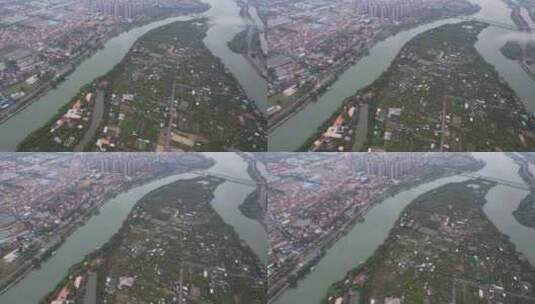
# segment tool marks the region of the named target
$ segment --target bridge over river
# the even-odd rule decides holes
[[[491,26],[513,31],[535,31],[535,28],[530,27],[526,26],[521,29],[516,26],[515,25],[497,21],[492,20],[488,19],[474,17],[464,16],[459,16],[461,17],[457,17],[457,19],[469,21],[476,21],[488,24]]]
[[[232,183],[241,184],[249,186],[256,187],[259,185],[265,185],[265,183],[259,182],[254,181],[256,180],[250,179],[237,177],[229,175],[223,173],[215,172],[211,171],[211,168],[206,169],[204,170],[200,170],[195,167],[184,164],[180,164],[180,168],[181,167],[193,170],[186,173],[190,174],[207,177],[205,176],[211,176],[223,179],[227,181]]]
[[[453,169],[445,169],[457,173],[457,175],[467,177],[473,179],[481,179],[493,182],[502,185],[517,189],[529,191],[534,191],[535,187],[526,184],[496,177],[493,177],[477,173],[461,171]]]
[[[238,178],[228,175],[217,173],[210,172],[209,170],[201,170],[197,171],[187,172],[190,174],[195,174],[201,176],[211,176],[224,179],[229,182],[240,184],[242,184],[255,187],[259,184],[252,180],[242,179],[243,178]]]

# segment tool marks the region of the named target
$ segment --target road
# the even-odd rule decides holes
[[[440,152],[443,152],[445,142],[446,124],[446,105],[447,101],[446,98],[444,98],[442,104],[441,126],[441,135],[440,148]]]
[[[97,295],[96,297],[97,289],[97,273],[95,272],[90,275],[86,284],[86,289],[83,300],[83,304],[96,304],[97,302]]]
[[[368,128],[369,104],[360,104],[358,114],[355,130],[355,134],[354,143],[351,151],[361,151],[367,138]]]
[[[168,114],[169,116],[167,129],[165,134],[165,138],[164,151],[167,151],[166,152],[170,151],[170,143],[172,136],[172,126],[173,120],[176,116],[177,114],[176,109],[174,106],[174,101],[176,97],[175,95],[176,91],[176,83],[173,83],[171,97],[170,95],[169,105],[169,109]],[[174,79],[177,76],[173,76]],[[182,99],[182,94],[181,97]]]
[[[103,118],[104,112],[104,92],[100,88],[97,92],[97,95],[94,102],[94,106],[90,125],[88,129],[84,135],[82,139],[75,147],[73,152],[79,152],[84,151],[84,149],[90,142],[94,137],[97,130]]]

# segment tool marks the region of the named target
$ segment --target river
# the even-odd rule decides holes
[[[467,177],[457,176],[451,176],[426,183],[399,193],[385,200],[380,204],[371,209],[365,217],[365,221],[357,224],[329,250],[316,266],[314,270],[298,283],[297,287],[286,291],[273,303],[278,304],[292,304],[297,303],[318,304],[325,295],[330,285],[342,279],[348,271],[367,259],[383,242],[404,208],[413,200],[422,194],[433,189],[452,182],[460,182],[468,179]],[[501,232],[509,236],[511,240],[524,255],[535,265],[535,231],[519,224],[514,218],[512,214],[522,199],[527,195],[527,191],[504,186],[498,185],[490,190],[486,197],[487,201],[484,207],[485,213]],[[486,162],[486,166],[476,173],[481,175],[509,180],[515,182],[524,183],[518,174],[518,165],[506,155],[497,153],[476,153],[475,157]]]
[[[87,254],[106,243],[119,229],[136,202],[151,191],[178,180],[195,178],[197,175],[185,173],[159,179],[141,186],[135,187],[118,195],[104,204],[100,209],[100,213],[92,217],[82,226],[69,236],[63,244],[56,250],[56,254],[42,263],[40,269],[34,269],[24,278],[0,297],[0,303],[38,303],[41,298],[50,292],[65,275],[71,266],[81,261]],[[267,239],[265,231],[259,223],[243,216],[237,207],[250,192],[254,190],[254,187],[228,182],[224,182],[216,188],[212,205],[225,222],[233,226],[241,239],[245,241],[260,258],[265,263],[267,259]],[[247,163],[236,154],[224,153],[208,154],[217,161],[213,167],[203,171],[233,176],[244,179],[251,179],[246,171]]]
[[[309,104],[298,113],[294,115],[271,132],[269,136],[269,151],[293,151],[298,149],[310,136],[314,135],[317,130],[341,105],[346,98],[352,95],[358,90],[370,84],[380,76],[389,66],[399,51],[406,43],[417,35],[430,29],[449,23],[457,23],[462,20],[451,18],[419,26],[409,30],[403,31],[380,42],[370,49],[370,54],[360,60],[344,72],[340,76],[318,100]],[[489,27],[480,33],[476,48],[486,61],[495,66],[498,72],[515,91],[522,100],[530,112],[535,113],[535,82],[525,73],[517,62],[507,59],[501,54],[500,49],[508,38],[519,35],[519,33],[496,27]],[[482,8],[474,17],[515,25],[510,18],[511,9],[501,0],[468,0]]]
[[[59,109],[70,101],[79,91],[82,86],[91,82],[97,77],[105,74],[121,61],[135,41],[148,31],[173,22],[191,20],[192,16],[180,16],[157,21],[133,29],[108,40],[101,49],[84,61],[55,89],[49,91],[43,96],[14,115],[0,125],[0,151],[15,151],[19,143],[35,130],[43,126],[56,115]],[[226,44],[246,26],[246,20],[239,16],[239,8],[233,0],[205,0],[212,7],[202,15],[210,19],[211,25],[204,42],[213,54],[221,59],[224,64],[238,80],[248,97],[254,101],[260,109],[265,109],[267,105],[267,82],[260,76],[256,72],[245,58],[232,52]]]

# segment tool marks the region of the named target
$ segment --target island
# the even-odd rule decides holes
[[[509,59],[519,62],[519,63],[526,73],[535,81],[535,40],[520,41],[518,40],[508,40],[502,48],[500,49],[503,55]]]
[[[509,157],[515,161],[519,166],[519,175],[531,190],[535,185],[535,155],[531,153],[509,153]],[[535,193],[532,189],[523,200],[521,200],[516,210],[512,211],[515,218],[521,225],[535,229]]]

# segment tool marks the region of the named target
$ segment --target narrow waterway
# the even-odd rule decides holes
[[[204,42],[214,55],[220,58],[225,65],[239,82],[247,95],[262,110],[267,109],[267,83],[265,79],[260,76],[242,54],[236,54],[229,49],[227,42],[232,40],[234,36],[245,29],[248,21],[244,18],[240,16],[240,8],[234,0],[203,0],[212,7],[206,14],[214,25],[208,31]]]
[[[279,304],[291,304],[298,303],[319,304],[326,293],[330,285],[343,278],[348,271],[367,259],[384,241],[393,225],[405,207],[413,200],[422,194],[445,184],[467,180],[466,176],[453,176],[436,180],[399,193],[385,200],[380,204],[374,207],[365,217],[365,221],[357,224],[329,250],[316,266],[314,271],[301,280],[296,288],[289,289],[278,298],[274,303]],[[487,201],[484,210],[489,218],[499,229],[503,233],[509,236],[511,240],[524,255],[535,265],[535,235],[535,231],[518,224],[511,213],[516,209],[520,201],[527,195],[526,191],[499,185],[491,189],[486,197]],[[515,182],[523,182],[518,175],[518,167],[513,160],[503,154],[493,153],[477,153],[475,157],[486,162],[486,166],[476,173],[481,175],[509,180]]]
[[[44,262],[39,269],[34,269],[24,278],[0,297],[0,303],[38,303],[40,299],[53,289],[64,276],[71,266],[81,261],[87,254],[106,243],[119,229],[136,202],[151,191],[178,180],[195,178],[197,175],[185,173],[166,177],[131,189],[106,202],[100,209],[100,213],[92,217],[67,238],[65,242],[56,250],[56,254]],[[214,209],[218,212],[225,222],[233,226],[241,239],[245,241],[265,264],[266,258],[267,238],[264,230],[258,222],[250,220],[241,214],[237,207],[254,188],[249,186],[229,182],[225,182],[218,186],[214,193],[215,197],[212,202]],[[238,156],[233,154],[216,153],[208,155],[216,160],[216,164],[206,171],[250,180],[247,170],[247,163]]]
[[[352,95],[358,90],[370,84],[386,71],[394,58],[403,46],[418,34],[448,23],[457,23],[462,20],[451,18],[419,26],[413,29],[401,32],[380,42],[370,49],[370,54],[345,71],[316,102],[311,103],[271,132],[269,138],[269,151],[293,151],[297,149],[311,136],[316,132],[318,127],[334,113],[346,98]],[[476,47],[485,60],[496,67],[499,73],[515,91],[525,104],[528,110],[535,113],[535,83],[522,69],[517,62],[507,59],[501,54],[500,49],[508,38],[519,33],[495,27],[489,27],[480,33]],[[500,0],[470,0],[473,4],[477,4],[482,8],[474,17],[514,25],[510,17],[511,10]]]
[[[107,41],[101,49],[84,61],[55,89],[49,91],[36,101],[12,116],[12,117],[0,125],[0,151],[15,151],[19,143],[35,130],[43,126],[56,115],[60,108],[69,102],[79,91],[82,86],[91,82],[97,77],[105,74],[122,60],[136,40],[149,31],[173,22],[191,20],[192,16],[180,16],[150,23],[123,33]],[[246,59],[242,56],[234,53],[229,49],[227,44],[235,35],[245,28],[246,22],[239,14],[239,8],[233,0],[205,0],[212,7],[202,15],[210,19],[211,26],[204,41],[205,44],[215,56],[219,57],[231,73],[235,76],[249,98],[253,100],[260,109],[265,109],[267,105],[266,95],[267,89],[267,82],[259,76]]]

